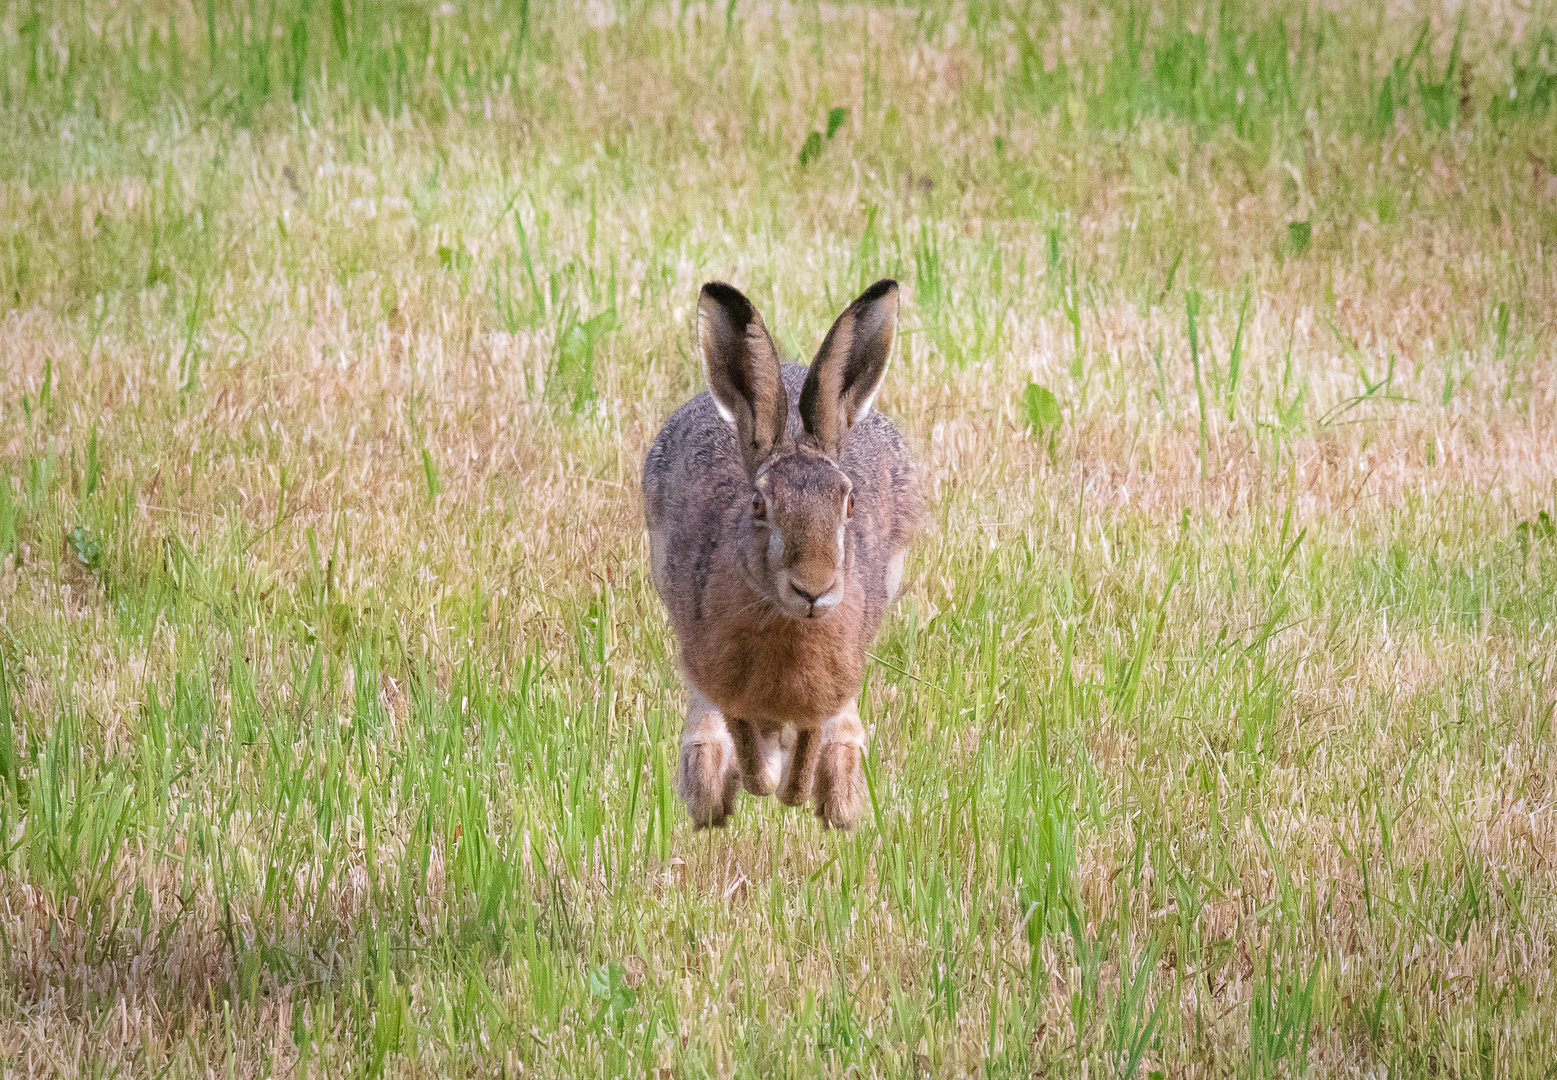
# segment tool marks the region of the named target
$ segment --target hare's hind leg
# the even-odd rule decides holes
[[[859,719],[857,702],[851,701],[841,712],[824,722],[819,733],[820,750],[816,769],[815,792],[816,813],[826,825],[838,828],[850,828],[863,810],[866,792],[863,769],[863,754],[866,744],[865,732]]]
[[[722,826],[733,811],[740,784],[735,747],[721,712],[695,688],[691,688],[689,710],[682,741],[678,787],[680,795],[697,827]]]

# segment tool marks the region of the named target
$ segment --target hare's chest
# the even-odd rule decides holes
[[[790,723],[809,728],[834,715],[858,692],[863,672],[863,658],[850,643],[843,611],[826,621],[837,626],[770,625],[761,632],[730,626],[709,639],[709,648],[687,652],[688,676],[727,715],[774,725]]]

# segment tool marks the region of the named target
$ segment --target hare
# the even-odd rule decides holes
[[[736,288],[715,281],[702,287],[697,310],[697,338],[711,387],[679,408],[666,422],[645,458],[642,481],[654,584],[670,614],[691,696],[677,782],[696,826],[725,825],[740,787],[796,807],[811,799],[825,826],[848,828],[864,807],[863,753],[867,740],[856,708],[868,648],[901,582],[906,549],[923,507],[911,455],[892,423],[871,408],[891,356],[898,305],[897,283],[883,279],[850,304],[833,325],[809,368],[783,363],[758,311]]]

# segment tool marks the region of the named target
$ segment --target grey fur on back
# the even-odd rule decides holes
[[[653,580],[679,631],[701,617],[701,593],[719,545],[733,535],[736,517],[747,512],[752,491],[732,426],[720,417],[711,393],[705,390],[680,407],[667,421],[645,457],[642,486],[649,533],[662,537],[662,549],[654,552]],[[852,483],[857,507],[849,527],[856,542],[855,561],[866,589],[866,639],[873,635],[890,600],[887,577],[891,560],[905,550],[920,519],[922,501],[908,448],[892,422],[874,409],[849,431],[840,466]],[[803,432],[798,406],[807,367],[787,362],[782,368],[789,404],[785,441],[793,441]]]

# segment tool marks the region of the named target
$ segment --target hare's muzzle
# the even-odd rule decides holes
[[[836,574],[826,587],[816,592],[809,591],[791,578],[788,583],[790,591],[807,607],[805,618],[816,618],[829,612],[838,602],[841,592],[841,579]]]

